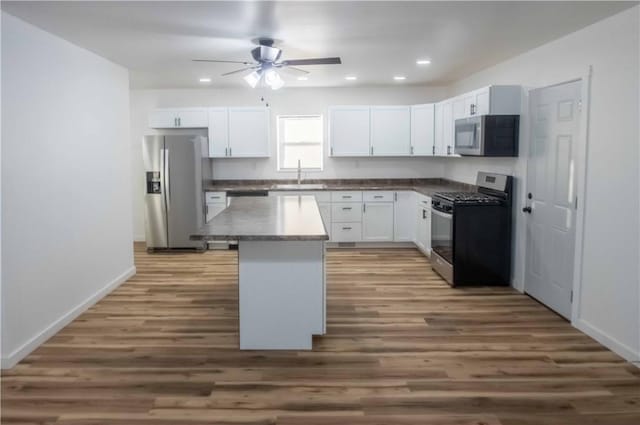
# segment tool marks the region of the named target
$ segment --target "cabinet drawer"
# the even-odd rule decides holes
[[[362,218],[362,204],[358,203],[340,203],[336,204],[332,204],[332,221],[336,223],[340,223],[345,222],[349,223],[352,222],[360,222]]]
[[[361,231],[361,223],[333,223],[331,231],[331,242],[356,242],[361,241],[362,236]]]
[[[418,195],[418,203],[419,207],[431,209],[431,197],[420,195]]]
[[[362,202],[362,192],[358,191],[336,191],[331,193],[331,202]]]
[[[209,204],[214,203],[226,203],[226,193],[224,192],[205,192],[205,203]]]
[[[367,191],[363,192],[363,202],[394,202],[394,193],[396,192],[390,191]]]

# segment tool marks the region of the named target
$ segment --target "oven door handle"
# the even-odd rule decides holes
[[[451,213],[447,213],[437,210],[434,208],[432,208],[432,214],[439,216],[446,219],[450,219],[452,218],[452,214]]]

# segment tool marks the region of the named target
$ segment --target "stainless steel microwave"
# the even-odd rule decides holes
[[[455,120],[455,134],[454,153],[466,156],[509,157],[518,157],[519,128],[519,115],[483,115],[467,118]]]

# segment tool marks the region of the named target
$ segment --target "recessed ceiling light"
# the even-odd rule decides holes
[[[357,80],[357,77],[355,76],[346,76],[345,79],[351,81]]]
[[[431,63],[431,61],[427,59],[418,59],[416,62],[417,65],[427,65]]]
[[[307,81],[308,79],[309,78],[305,76],[301,76],[297,78],[297,80],[302,81]]]
[[[204,77],[206,78],[201,78],[198,80],[202,83],[207,83],[211,82],[211,78],[208,78]]]
[[[397,81],[401,81],[406,79],[406,77],[404,76],[394,76],[393,79]]]

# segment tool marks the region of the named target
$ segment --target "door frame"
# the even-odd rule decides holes
[[[584,73],[578,77],[547,85],[526,89],[526,111],[529,112],[531,94],[532,90],[538,90],[574,82],[581,81],[581,113],[577,143],[576,158],[576,172],[575,170],[577,205],[576,214],[575,247],[573,265],[572,300],[570,321],[575,327],[579,320],[581,300],[582,270],[584,245],[586,190],[587,163],[589,148],[590,95],[591,91],[592,67],[590,64]],[[528,185],[529,151],[531,125],[530,120],[530,113],[528,113],[528,124],[526,128],[527,150],[526,165],[523,178],[523,195],[527,191]],[[526,259],[522,271],[522,289],[526,294]],[[523,247],[526,256],[527,236],[526,221],[522,221],[522,227],[526,230],[522,233],[525,237]],[[515,213],[520,213],[520,204]]]

